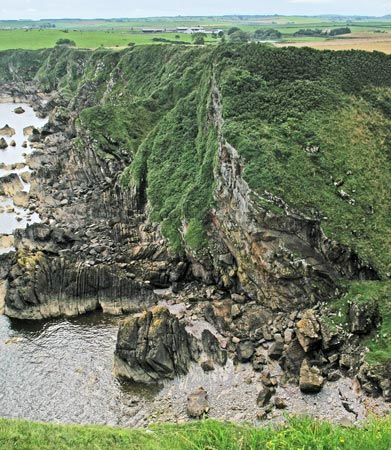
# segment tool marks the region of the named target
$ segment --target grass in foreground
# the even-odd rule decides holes
[[[287,424],[274,429],[270,427],[259,429],[248,426],[217,422],[209,420],[185,425],[161,425],[145,430],[117,429],[99,426],[71,426],[51,425],[15,420],[0,419],[0,449],[17,450],[73,449],[71,450],[105,449],[180,450],[184,449],[199,450],[247,450],[257,449],[274,450],[389,450],[391,446],[391,417],[384,419],[373,419],[359,428],[350,428],[317,422],[307,418],[289,420]]]

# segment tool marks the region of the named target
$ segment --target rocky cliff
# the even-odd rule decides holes
[[[39,318],[78,314],[98,308],[111,313],[129,313],[150,308],[160,301],[161,290],[169,288],[170,303],[190,302],[204,328],[193,346],[185,344],[188,337],[179,319],[168,320],[163,331],[152,332],[153,313],[146,314],[147,326],[132,318],[121,327],[117,349],[117,371],[138,381],[187,372],[191,359],[207,365],[224,349],[236,363],[252,363],[255,371],[264,370],[264,386],[273,389],[278,381],[271,381],[268,366],[277,360],[288,376],[301,381],[304,390],[320,389],[325,379],[338,379],[343,373],[358,374],[367,392],[389,394],[381,368],[389,341],[376,342],[377,331],[388,326],[387,296],[380,295],[389,279],[390,251],[381,244],[382,236],[389,236],[388,198],[373,178],[385,183],[389,177],[389,114],[387,107],[391,58],[359,52],[322,53],[305,49],[274,49],[258,45],[211,48],[155,47],[136,48],[121,52],[60,49],[36,52],[7,52],[0,54],[2,99],[27,99],[41,115],[48,114],[49,121],[38,137],[28,163],[33,170],[30,206],[38,211],[43,221],[15,234],[15,251],[5,259],[1,270],[0,307],[12,318]],[[377,303],[380,320],[366,319],[361,311],[346,311],[354,298]],[[382,348],[382,361],[374,360],[376,374],[364,364],[365,346],[372,346],[374,356]],[[154,344],[148,351],[138,345],[146,337]],[[181,355],[168,353],[176,338]],[[351,287],[365,286],[365,290],[354,294]],[[215,327],[208,338],[205,323]],[[372,156],[379,153],[379,159],[369,165]],[[186,317],[186,326],[191,327],[191,318]],[[354,322],[367,321],[363,328]]]

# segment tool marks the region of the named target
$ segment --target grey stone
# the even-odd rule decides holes
[[[187,396],[187,413],[189,417],[194,418],[199,418],[208,413],[209,409],[209,405],[207,393],[202,386]]]
[[[242,341],[237,344],[236,349],[236,357],[238,361],[244,363],[249,361],[252,357],[254,353],[254,347],[251,341]]]
[[[206,360],[201,362],[201,367],[205,373],[206,372],[207,372],[215,370],[214,362],[210,359]]]
[[[278,360],[282,355],[284,350],[284,343],[282,342],[274,342],[271,346],[268,351],[268,356],[272,359]]]
[[[322,388],[324,380],[321,374],[319,369],[315,366],[310,366],[309,360],[305,359],[302,364],[300,370],[300,376],[299,383],[300,389],[303,393],[310,394],[318,393]]]
[[[381,320],[378,303],[375,301],[362,301],[358,302],[353,300],[349,308],[349,324],[351,333],[362,335],[363,334],[367,334],[373,329],[380,325]]]
[[[257,398],[256,402],[259,407],[264,407],[269,403],[271,398],[275,391],[275,389],[264,386],[263,386],[259,392],[257,396]]]
[[[274,400],[274,404],[277,409],[284,409],[288,407],[288,405],[286,401],[280,397],[276,397]]]
[[[297,324],[296,333],[298,339],[305,352],[312,350],[318,346],[321,340],[320,329],[320,325],[317,319],[313,310],[307,310],[303,315],[301,319]]]
[[[0,149],[5,149],[9,146],[8,145],[5,139],[3,138],[5,137],[1,137],[0,140]]]
[[[246,302],[246,297],[242,295],[236,294],[232,294],[231,297],[232,301],[236,303],[243,304],[247,303]]]

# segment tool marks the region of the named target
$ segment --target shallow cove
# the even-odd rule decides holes
[[[146,402],[153,399],[153,390],[123,382],[112,375],[113,358],[119,318],[98,312],[69,319],[63,318],[45,321],[16,320],[0,315],[0,417],[19,418],[42,421],[66,423],[103,424],[128,426],[133,424],[132,418]],[[46,119],[38,118],[32,108],[24,103],[0,103],[0,128],[8,125],[16,130],[14,136],[4,136],[9,146],[0,152],[0,177],[14,173],[19,174],[30,171],[25,156],[34,150],[28,142],[27,149],[21,146],[27,139],[23,132],[24,127],[33,126],[39,129],[46,123]],[[24,228],[29,224],[39,221],[39,215],[24,208],[15,207],[11,198],[3,196],[0,200],[0,206],[13,208],[15,212],[0,212],[0,234],[9,235],[17,228]],[[14,109],[21,105],[26,112],[16,115]],[[10,252],[14,247],[2,247],[0,253]],[[23,190],[29,192],[30,185],[23,181]],[[10,146],[12,139],[17,145]],[[20,221],[16,220],[17,216],[22,217]]]
[[[109,316],[96,312],[79,317],[46,321],[13,320],[0,315],[0,417],[21,418],[32,420],[66,423],[82,423],[118,425],[125,426],[133,424],[134,406],[138,408],[144,403],[153,400],[153,390],[122,382],[112,375],[113,357],[119,317]]]

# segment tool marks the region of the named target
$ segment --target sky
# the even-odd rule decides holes
[[[0,0],[0,19],[31,19],[54,18],[86,18],[145,17],[191,15],[204,15],[255,14],[307,15],[330,14],[379,16],[391,14],[391,0],[189,0],[101,0]]]

